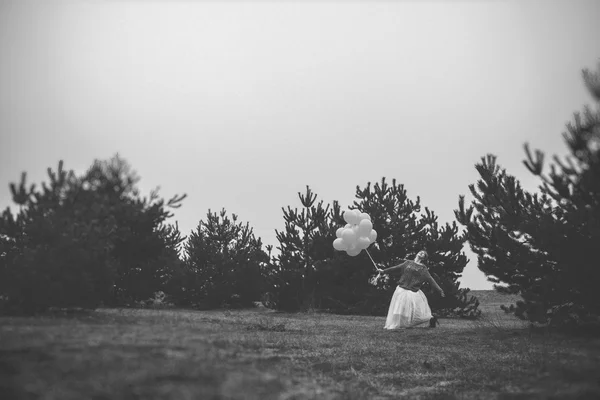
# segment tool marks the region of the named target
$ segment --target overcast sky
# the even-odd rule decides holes
[[[67,168],[83,171],[95,158],[106,159],[119,152],[141,176],[144,194],[159,184],[164,197],[185,192],[188,196],[175,218],[186,235],[210,209],[237,213],[266,243],[276,245],[275,230],[284,228],[281,206],[301,206],[296,194],[308,185],[327,203],[338,199],[344,207],[353,202],[356,185],[394,178],[405,185],[409,196],[438,213],[441,222],[451,222],[458,199],[478,177],[473,165],[488,152],[498,155],[500,164],[518,177],[527,189],[536,189],[537,182],[522,165],[524,141],[552,154],[566,154],[561,135],[573,112],[592,102],[581,80],[581,68],[595,66],[600,57],[600,1],[321,1],[100,1],[0,0],[0,207],[11,205],[8,184],[25,171],[36,184],[46,179],[45,169],[63,159]],[[476,266],[476,257],[468,250],[471,261],[462,277],[462,285],[480,290],[492,287]]]

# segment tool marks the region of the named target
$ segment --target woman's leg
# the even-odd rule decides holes
[[[402,327],[401,313],[402,301],[402,292],[404,289],[397,287],[391,299],[385,324],[384,329],[397,329]]]
[[[414,294],[414,306],[413,317],[412,322],[413,326],[425,324],[430,322],[433,316],[426,297],[423,292],[420,290]]]

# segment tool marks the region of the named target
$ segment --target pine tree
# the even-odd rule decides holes
[[[49,184],[43,183],[41,191],[33,185],[26,190],[26,174],[22,173],[20,185],[10,184],[14,202],[20,207],[15,217],[9,207],[4,211],[0,219],[0,235],[3,239],[0,260],[0,292],[4,300],[4,311],[32,313],[54,307],[75,307],[94,308],[107,298],[115,271],[110,257],[111,245],[105,241],[112,228],[111,220],[105,210],[92,208],[87,204],[76,200],[76,195],[81,190],[73,171],[65,171],[61,160],[56,171],[48,168]]]
[[[136,180],[127,163],[117,156],[107,161],[96,161],[88,171],[80,176],[64,169],[62,160],[55,171],[48,169],[49,184],[43,183],[40,191],[33,185],[27,190],[26,173],[22,175],[20,184],[10,184],[14,200],[20,208],[14,217],[9,207],[0,218],[1,255],[0,260],[0,290],[9,301],[7,307],[28,312],[40,311],[52,307],[95,307],[100,304],[114,304],[122,298],[130,300],[145,300],[156,291],[163,289],[171,277],[170,268],[178,262],[176,249],[181,239],[177,228],[164,223],[171,215],[165,208],[178,206],[183,197],[175,197],[166,204],[155,193],[150,200],[140,198],[135,187]]]
[[[475,298],[467,295],[468,289],[460,289],[457,281],[467,261],[462,249],[464,236],[458,234],[458,228],[455,224],[438,227],[437,216],[425,207],[425,215],[421,215],[421,206],[419,197],[415,202],[409,199],[403,185],[399,184],[394,180],[389,185],[384,177],[380,182],[356,188],[356,199],[350,208],[368,213],[377,232],[377,246],[372,246],[355,257],[351,257],[342,252],[336,252],[319,265],[317,272],[319,287],[318,291],[322,307],[340,313],[352,313],[381,315],[385,313],[396,284],[390,280],[378,282],[376,287],[368,283],[375,273],[375,269],[369,256],[386,267],[398,264],[404,259],[412,259],[417,252],[424,249],[431,254],[430,270],[447,294],[446,298],[442,298],[431,290],[426,288],[433,309],[439,314],[450,314],[473,318],[479,316],[478,302]],[[330,225],[327,240],[330,247],[335,235],[336,229],[345,225],[338,203],[334,202],[328,221]]]
[[[363,190],[357,185],[355,197],[354,207],[360,211],[369,214],[376,230],[378,247],[371,250],[377,259],[392,265],[415,254],[422,249],[422,245],[425,241],[425,232],[426,224],[418,217],[421,210],[420,197],[415,202],[409,199],[403,184],[398,184],[394,178],[391,185],[387,183],[385,177],[380,182],[372,186],[370,181]]]
[[[286,226],[285,232],[277,232],[281,254],[276,259],[270,272],[272,294],[267,306],[292,311],[308,307],[301,302],[308,300],[313,307],[329,310],[339,313],[382,314],[386,309],[396,284],[380,282],[376,288],[368,282],[375,275],[375,268],[365,251],[354,257],[334,250],[332,244],[336,236],[336,230],[345,225],[339,202],[334,201],[332,206],[316,202],[317,197],[308,186],[305,194],[297,193],[304,209],[283,209]],[[438,275],[437,279],[448,295],[445,299],[433,299],[434,308],[442,314],[456,314],[466,317],[477,317],[479,313],[477,299],[467,296],[468,289],[460,289],[457,281],[467,261],[462,249],[465,235],[459,235],[456,223],[439,228],[436,215],[427,208],[425,217],[421,215],[420,199],[413,201],[409,199],[405,189],[394,180],[390,186],[384,178],[373,186],[369,182],[364,189],[357,186],[355,203],[350,207],[368,213],[378,234],[377,246],[371,246],[368,250],[374,259],[386,266],[394,265],[424,249],[432,253],[432,272]]]
[[[365,188],[356,187],[355,201],[350,208],[369,214],[374,228],[377,232],[377,246],[371,245],[367,250],[375,261],[387,267],[398,263],[419,251],[417,235],[424,238],[425,234],[421,231],[424,227],[420,225],[417,214],[420,210],[420,199],[414,202],[407,197],[406,190],[394,180],[390,186],[383,177],[381,182],[373,185],[369,182]],[[364,250],[354,258],[337,251],[335,255],[320,271],[320,279],[322,283],[323,307],[339,313],[366,314],[381,315],[385,313],[395,286],[388,282],[380,282],[377,288],[368,283],[375,273],[375,267]],[[339,212],[331,218],[333,232],[346,224]],[[335,235],[329,243],[330,247]]]
[[[114,247],[112,253],[117,265],[117,273],[110,303],[114,305],[129,304],[151,298],[157,291],[165,291],[167,283],[180,268],[178,250],[183,239],[177,225],[168,224],[167,220],[173,216],[171,209],[179,208],[186,195],[176,195],[167,201],[160,197],[158,188],[152,191],[149,197],[142,197],[137,187],[140,178],[127,161],[117,155],[106,161],[95,160],[93,164],[81,178],[80,186],[95,196],[90,202],[96,203],[96,207],[107,209],[116,226],[109,238]]]
[[[469,289],[460,289],[457,281],[468,261],[462,250],[465,239],[464,235],[458,234],[458,228],[455,223],[439,227],[435,213],[426,207],[424,216],[421,212],[420,197],[413,201],[408,198],[406,189],[394,179],[390,186],[383,177],[381,182],[371,186],[370,181],[364,189],[357,187],[354,207],[369,214],[378,233],[377,239],[378,247],[372,246],[369,250],[374,258],[386,266],[396,265],[403,259],[412,259],[419,250],[426,250],[430,256],[428,264],[433,276],[446,293],[446,297],[442,298],[430,288],[425,289],[432,308],[438,314],[451,314],[473,318],[479,316],[478,301],[472,296],[465,296]],[[395,288],[395,282],[385,281],[378,284],[387,301]],[[363,267],[362,279],[373,273],[373,267],[368,259],[360,263]],[[383,309],[386,302],[382,302],[379,308]]]
[[[524,301],[517,302],[517,307],[505,308],[528,320],[558,324],[569,322],[581,322],[592,315],[600,315],[600,299],[597,289],[600,279],[597,263],[600,239],[600,124],[600,108],[595,111],[586,106],[583,115],[575,113],[574,123],[569,123],[564,137],[571,154],[564,161],[555,156],[548,177],[543,174],[544,153],[538,150],[533,154],[525,143],[527,159],[523,162],[531,172],[542,179],[539,193],[531,194],[524,190],[515,178],[497,165],[495,156],[489,155],[476,165],[480,178],[476,185],[468,186],[475,200],[465,209],[464,196],[459,197],[459,208],[455,213],[458,221],[467,228],[468,240],[472,249],[478,256],[478,266],[499,291],[521,294]],[[597,74],[584,69],[584,79],[595,101],[600,103],[600,67]]]
[[[251,227],[238,221],[238,216],[233,213],[230,219],[224,208],[219,213],[208,211],[206,221],[201,220],[196,230],[192,232],[184,248],[185,260],[190,276],[190,282],[185,289],[190,293],[190,302],[209,308],[224,306],[251,306],[254,301],[258,301],[264,288],[261,275],[261,270],[267,261],[267,256],[263,249],[261,240],[255,236]]]
[[[302,209],[288,207],[282,209],[285,222],[285,231],[276,231],[279,254],[272,262],[272,271],[268,274],[270,278],[270,288],[267,302],[270,307],[292,311],[316,306],[316,279],[315,272],[319,263],[333,256],[333,250],[331,243],[335,237],[335,229],[333,233],[330,221],[330,205],[324,205],[322,200],[316,203],[317,196],[307,184],[305,194],[298,192],[298,196],[302,205]]]

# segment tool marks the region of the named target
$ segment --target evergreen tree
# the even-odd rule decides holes
[[[0,250],[0,293],[4,296],[4,311],[32,313],[52,307],[76,307],[93,308],[107,298],[115,272],[114,264],[110,258],[111,245],[106,240],[113,227],[112,221],[106,210],[75,200],[80,188],[73,172],[64,170],[62,160],[55,172],[48,167],[49,184],[43,183],[40,191],[33,185],[26,190],[26,173],[22,174],[20,185],[10,184],[14,202],[20,207],[15,217],[8,207],[0,217],[0,234],[2,246]]]
[[[524,144],[527,158],[524,162],[527,168],[542,179],[539,193],[531,194],[524,190],[516,179],[496,164],[496,157],[488,154],[476,167],[481,177],[476,185],[468,186],[475,200],[465,209],[464,196],[459,197],[459,208],[455,213],[458,221],[467,228],[468,240],[472,249],[478,256],[478,266],[499,291],[521,294],[524,300],[506,309],[521,317],[534,321],[562,324],[568,321],[581,322],[591,315],[600,315],[600,298],[596,288],[600,281],[600,273],[596,261],[599,255],[600,227],[600,108],[594,111],[588,106],[582,114],[575,114],[573,123],[569,123],[564,137],[571,154],[564,161],[556,157],[547,177],[543,173],[544,154],[538,149],[533,156],[528,145]],[[584,79],[595,101],[600,103],[600,68],[597,74],[584,69]]]
[[[302,205],[302,210],[287,208],[282,208],[285,222],[285,231],[276,231],[276,237],[279,243],[280,254],[278,258],[279,262],[285,264],[296,264],[301,270],[301,275],[305,275],[304,271],[310,270],[314,262],[326,258],[332,254],[331,246],[324,244],[331,233],[331,228],[329,224],[330,205],[324,206],[322,200],[315,204],[317,196],[307,185],[305,194],[298,192],[298,196]]]
[[[307,185],[305,194],[298,192],[298,196],[302,205],[302,209],[288,207],[282,209],[285,222],[285,231],[276,231],[276,236],[279,243],[279,254],[273,261],[269,281],[268,306],[284,310],[293,311],[315,307],[315,293],[317,284],[315,272],[319,263],[333,256],[334,251],[331,244],[336,235],[330,223],[331,213],[329,204],[324,206],[322,200],[316,203],[317,196]]]
[[[260,238],[256,238],[248,223],[244,225],[239,221],[236,214],[232,214],[231,219],[227,215],[226,210],[222,209],[219,213],[208,211],[206,221],[200,221],[196,230],[192,232],[184,248],[185,260],[190,276],[190,280],[186,290],[192,303],[198,304],[202,303],[206,307],[211,308],[225,305],[232,306],[250,306],[259,299],[264,288],[261,276],[261,268],[268,261],[266,253],[262,250],[262,243]]]
[[[152,190],[149,197],[141,197],[137,188],[138,176],[127,161],[117,155],[106,161],[96,160],[81,179],[81,187],[86,188],[95,198],[89,202],[95,202],[98,207],[107,209],[114,220],[115,228],[110,236],[110,240],[114,247],[111,253],[115,260],[117,268],[117,275],[115,280],[110,303],[114,305],[130,304],[134,302],[148,299],[156,292],[166,290],[167,281],[180,269],[178,253],[179,246],[183,239],[177,225],[172,225],[165,222],[174,215],[169,209],[179,208],[186,195],[176,195],[166,201],[159,196],[158,189]]]
[[[283,209],[287,229],[283,232],[277,232],[281,254],[274,261],[269,273],[271,291],[268,306],[291,311],[307,308],[307,298],[309,306],[339,313],[384,314],[396,284],[380,282],[376,288],[368,282],[375,274],[375,268],[365,251],[354,257],[334,250],[332,244],[336,236],[336,230],[346,224],[338,202],[334,201],[332,206],[316,203],[317,196],[308,187],[305,194],[298,193],[303,209]],[[406,190],[394,180],[390,186],[383,177],[381,182],[372,186],[370,181],[365,188],[356,187],[356,199],[351,207],[369,214],[378,233],[377,246],[371,246],[369,250],[375,260],[387,266],[392,266],[407,258],[412,258],[419,250],[426,249],[432,254],[433,265],[431,269],[448,295],[445,299],[437,298],[430,294],[433,299],[433,308],[441,314],[456,314],[467,317],[479,316],[478,302],[475,298],[467,295],[469,289],[460,289],[457,281],[467,261],[462,249],[465,236],[459,235],[456,224],[439,227],[434,213],[427,209],[425,217],[420,215],[420,198],[415,203],[407,197]]]
[[[144,300],[163,288],[170,278],[169,267],[178,262],[176,248],[181,239],[177,228],[163,223],[171,214],[164,209],[171,206],[176,207],[183,197],[176,197],[166,204],[155,193],[150,201],[140,198],[135,187],[136,180],[127,163],[117,156],[106,162],[96,161],[86,173],[78,177],[71,171],[65,171],[61,160],[57,171],[48,170],[50,184],[43,183],[41,190],[26,187],[26,174],[22,175],[20,185],[10,184],[14,200],[20,208],[14,217],[9,207],[0,217],[0,290],[8,301],[7,307],[32,312],[52,307],[94,307],[102,303],[116,304],[115,299]],[[128,285],[123,282],[134,282]]]
[[[458,234],[458,228],[455,223],[439,227],[437,221],[438,217],[429,209],[425,207],[425,215],[421,215],[420,197],[415,201],[410,200],[404,187],[394,179],[390,186],[383,177],[381,182],[373,185],[369,182],[364,189],[357,186],[353,207],[370,215],[374,228],[377,232],[377,246],[371,246],[368,250],[371,256],[386,267],[396,265],[404,259],[412,259],[417,252],[424,249],[430,254],[429,268],[436,280],[446,293],[446,297],[442,298],[430,288],[425,288],[433,310],[439,314],[451,314],[474,318],[479,315],[478,302],[473,296],[467,296],[468,289],[459,289],[458,279],[468,261],[462,250],[465,238]],[[343,297],[337,299],[338,305],[346,304],[349,312],[372,313],[381,314],[386,311],[396,283],[389,280],[379,282],[376,288],[368,284],[369,278],[374,275],[375,269],[367,255],[363,253],[356,257],[338,257],[337,264],[344,273],[332,293],[348,292]]]
[[[398,185],[395,180],[389,186],[384,177],[381,182],[372,186],[370,181],[365,188],[356,187],[356,199],[350,208],[369,213],[374,228],[377,232],[377,246],[370,246],[368,250],[374,260],[386,266],[395,265],[410,254],[416,254],[420,249],[415,235],[423,235],[416,214],[420,209],[419,199],[415,202],[409,200],[402,185]],[[322,299],[322,307],[340,313],[376,314],[381,315],[385,312],[394,289],[391,285],[380,282],[377,288],[368,283],[375,273],[375,268],[365,251],[353,258],[342,252],[335,252],[334,256],[320,268],[320,276]],[[337,206],[337,212],[332,213],[330,220],[330,230],[333,234],[328,244],[332,246],[336,229],[346,224]]]
[[[370,251],[386,264],[394,265],[423,249],[426,235],[425,231],[426,225],[418,216],[421,210],[420,197],[415,202],[409,199],[403,184],[398,184],[394,178],[390,186],[384,177],[380,182],[372,186],[370,181],[363,190],[357,185],[355,197],[354,208],[370,215],[372,223],[378,234],[377,239],[378,246]]]

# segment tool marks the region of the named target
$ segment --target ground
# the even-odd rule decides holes
[[[442,319],[437,329],[417,328],[393,332],[383,331],[384,317],[344,316],[316,313],[288,314],[272,312],[263,308],[239,311],[211,311],[132,309],[102,309],[89,314],[28,318],[0,317],[0,399],[124,399],[453,399],[573,399],[600,398],[600,338],[566,336],[532,331],[522,322],[504,314],[497,307],[511,300],[498,294],[474,291],[482,300],[483,319],[477,321]]]

